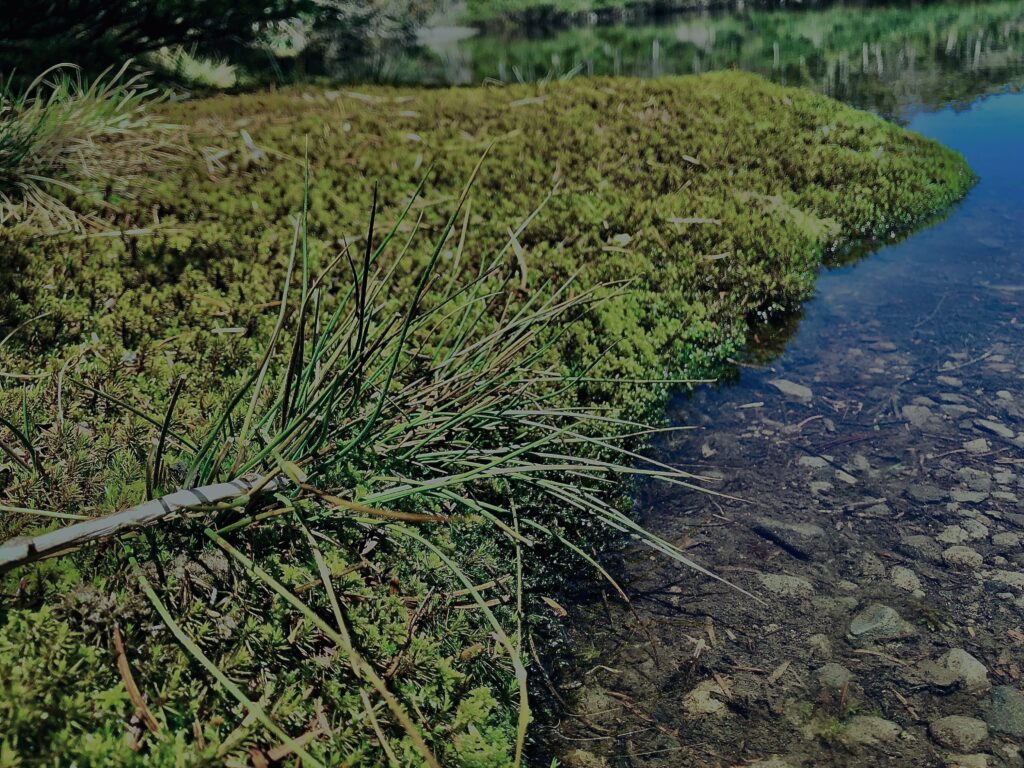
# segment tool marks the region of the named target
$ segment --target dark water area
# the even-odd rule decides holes
[[[909,127],[962,152],[980,178],[978,184],[946,218],[853,264],[824,270],[804,311],[777,327],[754,329],[746,362],[733,380],[676,397],[667,412],[670,423],[695,427],[660,442],[655,457],[707,478],[706,487],[719,495],[651,486],[641,491],[637,508],[646,525],[722,577],[760,597],[761,604],[720,583],[701,578],[639,548],[627,553],[621,583],[634,600],[628,608],[609,599],[577,608],[568,628],[582,660],[559,679],[578,707],[543,736],[569,765],[660,766],[974,766],[1018,768],[1024,764],[1024,199],[1024,94],[1005,93],[962,105],[911,113]]]
[[[805,86],[900,121],[919,108],[938,108],[952,102],[968,103],[986,93],[1024,83],[1024,4],[1016,0],[995,0],[988,2],[889,3],[872,4],[836,2],[808,8],[796,3],[772,10],[740,5],[725,10],[647,17],[636,15],[579,25],[532,24],[489,32],[460,25],[457,10],[419,35],[417,42],[385,44],[366,56],[352,57],[329,45],[315,47],[288,64],[288,77],[324,77],[337,81],[441,86],[513,82],[604,75],[651,77],[734,68],[757,72],[786,85]]]
[[[914,114],[907,127],[962,152],[979,178],[979,183],[947,217],[930,227],[853,264],[824,271],[818,280],[815,296],[797,317],[785,320],[780,329],[766,329],[751,342],[751,358],[773,357],[781,341],[772,332],[782,330],[785,354],[771,365],[776,371],[806,362],[812,364],[818,348],[850,343],[851,325],[860,325],[911,347],[920,364],[941,365],[950,351],[977,348],[987,333],[1014,321],[1024,299],[1024,95],[1004,93],[963,108]],[[755,382],[758,375],[748,370],[741,377],[740,386]]]

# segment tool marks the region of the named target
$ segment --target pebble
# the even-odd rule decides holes
[[[942,562],[942,549],[936,541],[927,535],[915,534],[901,539],[898,549],[909,557],[930,562]]]
[[[859,715],[850,719],[846,726],[844,738],[851,743],[861,745],[875,746],[894,741],[901,735],[902,729],[895,723],[876,716]]]
[[[989,755],[982,753],[964,755],[958,754],[951,754],[947,756],[945,762],[946,768],[989,768]]]
[[[916,573],[910,569],[902,566],[894,566],[890,572],[890,580],[896,587],[911,593],[921,592],[922,585],[920,580]]]
[[[960,715],[952,715],[932,721],[929,725],[929,731],[933,739],[941,745],[947,748],[959,751],[971,751],[988,737],[988,726],[984,721]]]
[[[855,616],[849,624],[849,634],[855,642],[862,643],[908,638],[916,634],[916,629],[902,618],[896,610],[886,605],[876,603],[869,606]]]
[[[801,466],[813,469],[820,469],[828,466],[829,462],[825,459],[819,456],[803,456],[798,460],[798,464]]]
[[[1014,737],[1024,739],[1024,695],[1012,686],[999,686],[992,689],[990,696],[982,705],[983,716],[991,730]]]
[[[978,428],[995,435],[1001,437],[1008,439],[1012,439],[1015,435],[1014,431],[1003,424],[997,421],[982,419],[976,419],[974,423]]]
[[[784,394],[791,396],[803,401],[808,402],[813,398],[813,393],[811,389],[803,385],[784,379],[777,379],[767,382],[775,387]]]
[[[983,558],[981,554],[969,547],[959,545],[948,548],[942,552],[943,560],[949,565],[955,567],[960,567],[973,569],[981,566],[983,562]]]
[[[824,665],[815,671],[815,676],[818,681],[824,688],[836,691],[841,691],[853,678],[853,674],[845,667],[839,664],[829,662]]]
[[[949,525],[940,532],[936,538],[940,542],[947,544],[962,544],[970,539],[968,532],[959,525]]]
[[[1024,590],[1024,572],[1016,571],[996,570],[988,574],[989,580],[997,585],[1017,589]]]
[[[973,440],[967,441],[962,444],[963,448],[970,453],[979,454],[988,452],[991,448],[989,441],[984,438],[978,438]]]
[[[815,590],[811,582],[802,577],[777,574],[760,574],[758,578],[765,589],[778,596],[791,598],[808,597],[814,594]]]
[[[992,543],[997,546],[1008,548],[1015,548],[1019,545],[1021,540],[1018,534],[1011,532],[1001,532],[992,536]]]
[[[688,714],[697,716],[708,715],[722,715],[726,713],[726,705],[721,699],[716,698],[711,694],[723,695],[721,688],[716,680],[710,679],[701,682],[683,698],[682,707]]]
[[[792,768],[791,764],[787,762],[781,757],[777,755],[772,755],[770,757],[748,764],[747,768]]]
[[[963,528],[971,540],[983,540],[987,538],[989,534],[989,528],[976,519],[970,518],[964,518],[959,525]]]
[[[954,648],[944,654],[936,661],[926,661],[919,664],[917,670],[925,682],[940,688],[958,687],[967,692],[977,694],[987,692],[991,686],[988,680],[988,670],[979,660],[962,648]]]

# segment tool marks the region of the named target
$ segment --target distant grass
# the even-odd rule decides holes
[[[476,23],[488,25],[519,22],[525,20],[538,18],[553,19],[565,19],[591,13],[609,13],[633,10],[648,12],[663,12],[725,6],[730,4],[728,0],[468,0],[462,20],[467,23]]]
[[[218,89],[227,89],[236,85],[239,79],[237,67],[227,60],[204,57],[198,54],[196,48],[190,49],[180,46],[163,47],[147,57],[148,61],[160,70],[161,74],[178,81],[187,86]]]
[[[62,66],[49,70],[20,91],[13,90],[12,79],[0,84],[0,226],[27,224],[47,232],[82,229],[83,221],[102,217],[103,209],[112,210],[120,199],[135,192],[144,172],[151,173],[172,155],[174,127],[159,123],[147,111],[157,92],[145,86],[140,76],[127,77],[127,63],[120,71],[106,73],[87,84],[74,67]]]
[[[188,125],[203,164],[168,176],[127,208],[133,230],[111,236],[35,238],[0,231],[9,269],[0,275],[0,306],[9,321],[0,348],[0,441],[14,457],[0,471],[3,505],[64,515],[109,515],[179,485],[221,480],[249,470],[291,476],[291,489],[254,506],[197,510],[186,519],[127,541],[136,571],[119,545],[39,564],[0,581],[10,599],[0,611],[0,754],[37,755],[51,764],[73,754],[81,765],[241,765],[258,755],[294,749],[266,720],[322,761],[385,766],[424,763],[409,732],[345,647],[343,623],[359,656],[372,666],[444,765],[511,766],[521,734],[522,673],[515,663],[559,582],[592,559],[599,529],[629,528],[627,478],[636,469],[667,473],[624,453],[675,377],[719,366],[743,339],[749,316],[792,306],[807,296],[825,249],[909,226],[962,194],[972,180],[961,158],[933,143],[823,98],[733,73],[649,82],[602,80],[511,88],[438,91],[293,89],[177,105],[169,118]],[[114,664],[111,621],[120,623],[130,668],[158,727],[151,735]],[[58,523],[8,510],[0,518],[3,539]],[[462,191],[487,147],[488,155],[460,209]],[[379,510],[430,517],[392,520]],[[294,487],[300,477],[330,496]]]
[[[580,72],[590,75],[653,76],[732,69],[760,73],[776,82],[807,87],[901,120],[908,106],[936,108],[954,101],[969,101],[992,90],[1023,82],[1021,50],[1024,45],[1024,7],[1020,2],[987,0],[979,3],[935,2],[924,5],[892,4],[873,6],[827,4],[818,9],[750,11],[664,23],[567,26],[541,38],[510,34],[478,35],[460,43],[475,83],[497,78],[511,81],[561,77]],[[425,60],[411,61],[397,74],[411,78],[440,77],[442,64],[426,53]],[[905,50],[917,50],[921,55],[906,57]],[[456,66],[466,66],[461,57]]]

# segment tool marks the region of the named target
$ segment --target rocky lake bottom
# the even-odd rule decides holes
[[[702,387],[674,401],[669,423],[688,427],[660,441],[656,457],[706,477],[716,495],[672,487],[644,487],[637,502],[645,523],[715,573],[764,601],[686,571],[643,548],[626,552],[620,582],[632,600],[627,606],[609,590],[571,613],[567,630],[581,656],[557,681],[576,705],[543,735],[569,766],[755,766],[762,768],[877,765],[1018,768],[1024,765],[1024,302],[1024,193],[1018,179],[1023,168],[1024,94],[1006,94],[977,103],[969,110],[919,114],[910,126],[963,151],[981,182],[948,218],[860,262],[823,273],[816,298],[785,325],[756,331],[750,356],[734,382]]]

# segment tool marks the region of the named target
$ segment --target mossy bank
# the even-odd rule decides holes
[[[385,230],[424,175],[428,183],[413,212],[423,218],[410,246],[411,264],[421,263],[482,154],[486,158],[444,259],[497,252],[514,235],[506,256],[520,276],[518,303],[541,296],[573,274],[581,287],[607,285],[608,300],[559,333],[550,360],[553,372],[589,374],[580,397],[631,418],[655,413],[666,386],[628,383],[711,371],[742,343],[751,316],[794,307],[809,295],[823,255],[830,249],[903,230],[957,200],[972,179],[961,157],[900,128],[807,92],[780,88],[754,76],[728,73],[644,82],[602,79],[509,88],[428,91],[296,89],[217,98],[173,106],[167,116],[188,127],[197,158],[120,208],[121,232],[38,239],[13,229],[2,234],[4,316],[15,333],[0,346],[3,416],[33,433],[50,481],[45,486],[13,468],[3,472],[5,505],[98,516],[143,500],[148,446],[160,429],[68,382],[72,377],[148,412],[163,413],[177,378],[183,377],[176,428],[194,435],[234,390],[265,344],[293,238],[293,216],[302,208],[306,157],[309,165],[309,253],[315,267],[362,238],[375,186],[380,202],[378,225]],[[127,576],[122,553],[115,546],[5,576],[0,625],[0,765],[258,764],[289,750],[254,724],[176,644]],[[431,726],[426,738],[444,765],[501,766],[511,763],[516,701],[513,672],[481,617],[429,552],[377,543],[356,530],[332,540],[329,563],[362,654],[389,677],[402,704]],[[330,662],[318,633],[277,601],[237,578],[232,563],[197,537],[163,533],[164,565],[152,572],[207,655],[323,761],[361,765],[418,764],[417,752]],[[518,568],[501,544],[455,530],[445,545],[478,584],[489,583],[496,606],[516,604],[506,577]],[[286,557],[288,545],[264,530],[245,542],[298,590],[316,574]],[[157,727],[150,732],[126,690],[114,650],[114,621]],[[0,529],[4,536],[30,532],[39,519],[6,511]],[[392,755],[380,751],[379,728],[391,735]],[[527,590],[527,611],[551,610]]]

